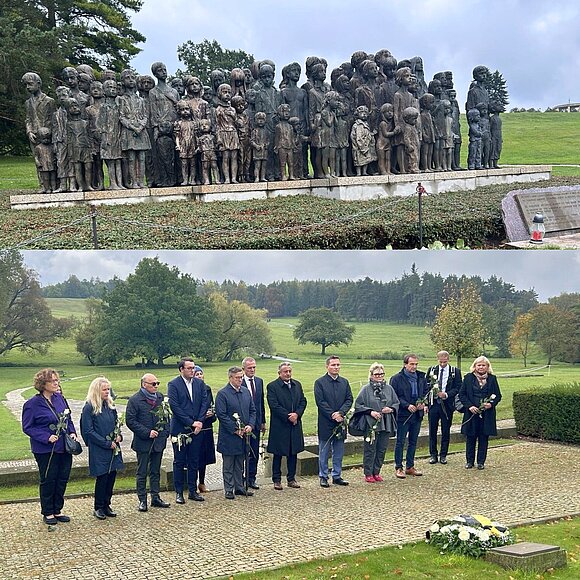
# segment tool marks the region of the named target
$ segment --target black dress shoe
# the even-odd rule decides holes
[[[106,516],[103,510],[104,509],[98,509],[94,510],[93,514],[97,519],[101,520],[105,520],[106,518]]]
[[[55,519],[60,523],[66,523],[70,522],[70,517],[66,515],[62,514],[58,515],[55,515]]]
[[[236,490],[235,491],[235,495],[251,497],[255,494],[253,492],[249,490],[247,491],[243,489],[238,489]]]
[[[434,464],[438,463],[438,458],[435,456],[431,456],[429,460],[429,464]]]
[[[327,479],[323,478],[320,478],[320,487],[325,488],[329,488],[330,486]]]
[[[467,464],[466,462],[465,468],[468,469],[472,469],[474,466],[474,464],[469,462]]]
[[[205,497],[204,499],[200,494],[196,492],[191,492],[193,493],[189,493],[188,498],[190,500],[201,502],[205,501]]]
[[[232,500],[236,499],[235,498],[234,493],[231,491],[226,491],[225,494],[225,499]]]
[[[176,493],[176,500],[175,500],[177,504],[185,504],[185,500],[183,494],[184,493]]]
[[[116,517],[117,515],[117,513],[112,510],[110,506],[107,506],[102,510],[107,517]]]
[[[478,470],[483,470],[484,468],[484,464],[478,464],[477,467]]]
[[[255,481],[248,484],[248,487],[255,490],[259,490],[260,488],[258,484]]]
[[[334,485],[344,486],[348,486],[349,484],[348,482],[341,478],[337,478],[332,480]]]
[[[58,521],[56,517],[51,517],[43,516],[43,522],[48,525],[57,525]]]
[[[447,464],[447,460],[446,456],[441,456],[439,460],[440,463],[443,464]]]
[[[152,507],[163,508],[169,508],[170,504],[161,499],[160,497],[157,497],[152,499],[151,504]]]
[[[140,501],[138,507],[138,511],[141,512],[147,512],[148,510],[147,502],[145,501]]]

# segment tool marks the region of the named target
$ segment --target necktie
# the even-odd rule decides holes
[[[255,400],[255,387],[253,378],[249,378],[250,387],[250,391],[252,396],[252,399]]]
[[[445,369],[441,368],[439,370],[439,385],[442,390],[443,390],[443,386],[444,370]]]

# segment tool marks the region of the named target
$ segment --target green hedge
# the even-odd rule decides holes
[[[546,389],[515,392],[513,396],[513,409],[517,432],[522,435],[571,443],[580,444],[580,383],[574,382],[563,384],[555,384]]]

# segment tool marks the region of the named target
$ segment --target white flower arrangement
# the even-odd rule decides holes
[[[459,516],[449,520],[440,520],[432,524],[426,534],[427,542],[439,548],[441,553],[450,552],[475,557],[479,557],[492,548],[514,543],[515,539],[513,534],[508,528],[481,515]]]

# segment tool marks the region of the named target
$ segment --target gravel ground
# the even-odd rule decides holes
[[[426,473],[424,477],[395,480],[391,466],[384,467],[385,483],[365,484],[361,470],[347,471],[350,487],[319,488],[318,478],[300,478],[301,488],[276,491],[266,481],[254,497],[227,501],[219,490],[207,494],[205,503],[190,502],[182,506],[174,505],[172,494],[164,494],[172,503],[170,510],[151,509],[145,514],[137,512],[135,495],[114,496],[114,508],[120,516],[100,522],[92,516],[92,497],[66,501],[65,511],[73,518],[71,523],[58,525],[51,533],[41,521],[38,503],[0,505],[0,578],[45,579],[65,575],[70,579],[208,578],[273,567],[306,560],[419,540],[433,520],[463,513],[481,513],[508,525],[534,520],[580,513],[580,471],[575,467],[580,461],[580,447],[522,441],[516,445],[490,449],[485,471],[465,470],[463,454],[452,455],[448,465],[431,466],[423,459],[416,465]],[[356,533],[346,523],[354,517]]]

